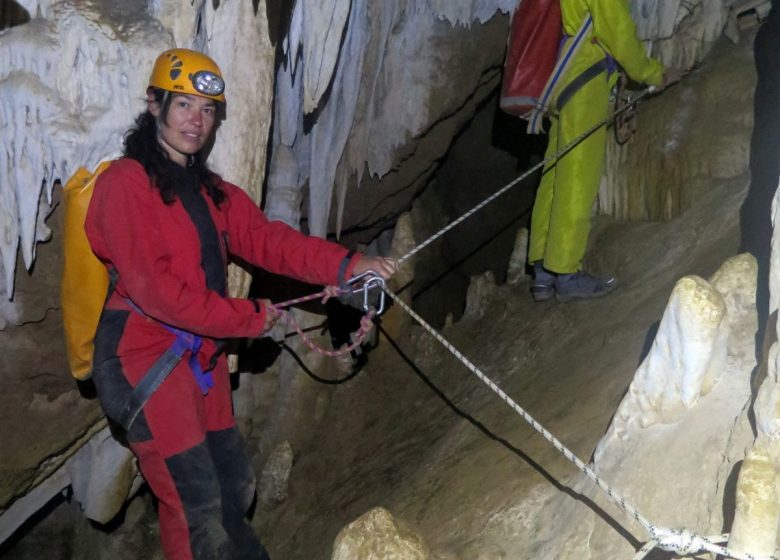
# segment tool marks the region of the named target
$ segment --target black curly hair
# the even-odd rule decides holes
[[[174,177],[169,171],[172,161],[158,140],[158,119],[148,109],[136,118],[134,126],[125,133],[123,155],[136,160],[143,166],[149,177],[152,185],[159,190],[165,204],[172,204],[176,199]],[[206,164],[205,149],[192,156],[189,168],[197,175],[199,183],[205,187],[208,195],[217,206],[225,200],[225,195],[220,187],[222,180],[220,176],[210,170]],[[152,88],[154,99],[161,107],[159,120],[165,123],[173,95],[164,90]],[[217,120],[223,113],[223,107],[219,106],[217,110]]]

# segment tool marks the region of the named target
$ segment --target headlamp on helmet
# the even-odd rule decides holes
[[[216,74],[207,70],[203,70],[189,76],[196,91],[204,95],[213,97],[221,95],[224,92],[225,84],[222,78]]]

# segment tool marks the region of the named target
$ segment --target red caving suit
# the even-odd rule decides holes
[[[198,360],[205,371],[215,352],[215,339],[261,336],[266,311],[250,300],[226,297],[227,262],[231,255],[269,271],[316,284],[335,284],[348,251],[339,245],[305,235],[280,222],[270,222],[244,191],[229,182],[220,183],[227,199],[216,207],[191,171],[171,163],[171,171],[176,177],[176,200],[165,205],[158,189],[152,187],[144,168],[135,159],[119,159],[98,177],[84,227],[94,253],[119,277],[106,302],[96,334],[93,377],[106,416],[117,419],[132,390],[157,359],[170,347],[175,338],[160,322],[204,337]],[[267,558],[245,517],[254,495],[254,476],[234,420],[226,361],[222,355],[212,371],[214,385],[205,396],[198,387],[187,359],[182,360],[153,394],[126,435],[145,478],[159,500],[159,517],[164,551],[169,560]],[[357,255],[345,270],[348,278]],[[128,299],[144,312],[131,309]]]

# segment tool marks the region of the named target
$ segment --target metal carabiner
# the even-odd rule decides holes
[[[385,281],[379,274],[372,270],[368,270],[346,281],[347,286],[351,289],[349,293],[352,294],[363,293],[363,308],[367,313],[374,310],[377,316],[383,313],[385,305]],[[369,295],[370,290],[379,287],[379,298],[378,305],[376,309],[370,304]]]

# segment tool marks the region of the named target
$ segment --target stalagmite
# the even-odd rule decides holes
[[[743,253],[727,260],[710,279],[710,284],[723,296],[727,311],[727,315],[732,329],[742,322],[747,315],[752,316],[756,302],[756,278],[758,271],[758,265],[755,257],[748,253]],[[754,329],[755,325],[750,321],[748,325]],[[746,331],[745,335],[751,335]]]
[[[274,449],[264,467],[258,483],[258,499],[261,506],[265,509],[272,509],[287,500],[289,480],[294,458],[292,447],[287,441],[283,441]]]
[[[679,420],[685,412],[696,404],[701,396],[707,394],[717,381],[724,367],[726,358],[726,341],[729,335],[729,325],[726,313],[726,306],[720,293],[699,277],[689,276],[678,281],[671,295],[650,352],[638,369],[627,395],[619,407],[612,424],[595,453],[597,460],[605,446],[614,439],[622,439],[628,430],[648,427],[658,423],[670,424]]]
[[[333,549],[332,560],[426,560],[430,558],[429,552],[422,538],[394,518],[390,512],[382,508],[375,508],[366,513],[343,529],[336,538]]]
[[[411,214],[407,212],[400,216],[395,225],[390,256],[400,259],[414,249],[416,243]],[[412,285],[415,278],[415,268],[416,258],[413,256],[402,263],[398,271],[391,280],[389,286],[406,304],[411,305],[412,301],[411,290],[407,287]],[[412,323],[411,317],[397,306],[392,306],[382,317],[383,327],[393,336],[397,336],[408,331]],[[404,291],[399,292],[404,287]]]
[[[495,296],[497,290],[497,286],[494,275],[491,271],[487,271],[480,275],[472,277],[467,292],[465,309],[463,314],[464,318],[475,320],[483,317],[485,313],[490,298]]]
[[[750,401],[751,339],[746,333],[755,323],[755,312],[750,294],[756,292],[755,260],[746,254],[727,260],[709,281],[693,276],[683,277],[674,288],[648,354],[639,368],[609,427],[593,454],[593,468],[602,478],[653,523],[676,529],[684,528],[705,536],[719,533],[724,522],[724,489],[752,434],[745,412]],[[594,512],[565,496],[554,496],[539,513],[538,557],[575,558],[587,553],[594,557],[615,558],[631,553],[632,547],[611,527],[598,523]],[[581,473],[571,483],[573,490],[604,505],[606,511],[620,511]],[[614,518],[639,539],[647,538],[646,530],[622,512]],[[677,507],[682,499],[689,507]],[[693,476],[683,476],[679,473],[697,473]]]
[[[522,278],[526,277],[526,267],[528,239],[529,233],[527,228],[522,228],[518,230],[515,240],[514,247],[509,260],[507,271],[507,283],[511,285],[515,285],[519,283]]]
[[[775,554],[777,534],[777,527],[780,511],[777,488],[777,476],[775,462],[764,450],[753,448],[741,465],[737,487],[736,512],[729,539],[729,547],[738,552],[769,556]]]

